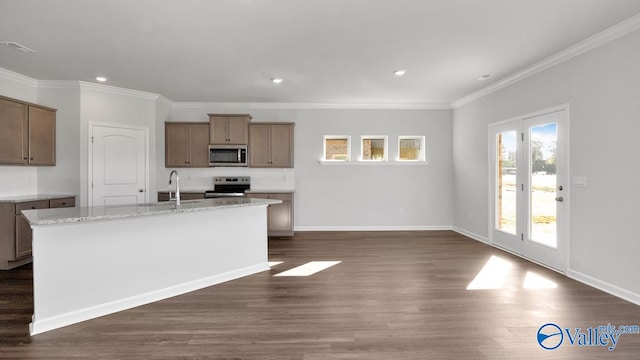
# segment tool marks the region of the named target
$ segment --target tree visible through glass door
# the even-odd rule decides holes
[[[529,127],[529,134],[531,139],[529,148],[530,160],[529,174],[530,178],[530,240],[545,245],[555,248],[557,247],[556,227],[557,223],[556,194],[557,185],[556,176],[557,152],[557,123],[550,123]]]

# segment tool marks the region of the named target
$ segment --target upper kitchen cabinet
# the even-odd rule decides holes
[[[293,167],[294,131],[294,123],[253,123],[249,125],[249,167],[268,167],[289,168]]]
[[[165,122],[165,167],[209,167],[208,153],[209,137],[209,124],[196,122]]]
[[[246,145],[248,142],[248,125],[252,118],[252,116],[248,114],[208,114],[210,119],[209,134],[209,138],[210,144],[235,144]]]
[[[56,165],[56,110],[51,108],[41,106],[7,98],[0,96],[0,164],[21,165]]]

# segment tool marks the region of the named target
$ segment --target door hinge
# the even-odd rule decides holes
[[[524,239],[524,235],[525,234],[521,233],[521,241],[525,240]]]
[[[521,141],[524,141],[524,133],[521,133]]]
[[[524,185],[522,182],[521,187],[521,191],[524,191]]]

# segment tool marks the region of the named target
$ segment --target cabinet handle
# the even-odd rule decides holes
[[[31,206],[31,209],[36,209],[36,206]]]
[[[28,157],[24,157],[23,160],[28,160]]]
[[[30,160],[34,160],[33,156],[32,158],[31,156]]]
[[[66,205],[66,202],[62,202],[61,205],[64,205],[62,206]]]

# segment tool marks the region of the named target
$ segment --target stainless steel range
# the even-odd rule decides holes
[[[233,197],[240,197],[244,196],[244,191],[250,189],[250,176],[244,176],[240,177],[213,177],[214,188],[213,190],[209,190],[205,192],[205,197],[208,198]]]

